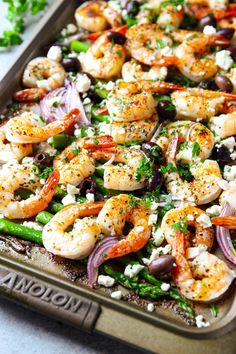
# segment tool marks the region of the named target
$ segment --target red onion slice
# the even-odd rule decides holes
[[[112,247],[113,246],[118,243],[118,239],[114,237],[107,237],[102,240],[102,241],[98,242],[88,259],[87,267],[88,283],[88,284],[91,288],[96,282],[98,274],[98,268],[104,261],[104,256]]]
[[[216,237],[219,245],[225,257],[231,262],[236,265],[236,251],[233,246],[229,230],[223,227],[217,226],[216,227]],[[231,207],[228,203],[225,203],[220,214],[220,216],[230,216],[234,215],[233,209]]]

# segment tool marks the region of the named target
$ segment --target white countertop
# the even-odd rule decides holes
[[[90,335],[68,326],[50,319],[3,299],[0,299],[0,319],[1,323],[0,338],[0,354],[17,354],[66,354],[121,354],[125,353],[130,354],[139,354],[143,353],[112,340],[97,334]],[[9,50],[4,50],[0,49],[0,80],[11,66],[17,56],[22,48],[22,46],[16,46]],[[6,5],[2,0],[0,0],[0,33],[9,27],[8,22],[4,19]],[[26,41],[34,26],[32,22],[23,36]],[[53,3],[53,0],[48,0],[49,3]]]

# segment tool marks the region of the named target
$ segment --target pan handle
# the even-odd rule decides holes
[[[60,288],[51,283],[40,280],[27,274],[27,276],[24,274],[15,270],[4,266],[0,264],[0,295],[12,300],[55,319],[80,328],[88,332],[92,332],[100,312],[100,305],[97,303],[75,293]]]

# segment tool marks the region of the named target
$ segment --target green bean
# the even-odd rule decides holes
[[[53,201],[52,200],[49,204],[48,208],[46,209],[50,210],[48,211],[54,214],[58,212],[65,207],[63,204]]]
[[[109,92],[105,89],[100,87],[99,86],[95,84],[94,88],[94,92],[100,97],[103,99],[106,99],[108,95]]]
[[[57,186],[56,191],[54,195],[56,197],[59,199],[60,199],[64,198],[67,194],[67,192],[61,188],[62,187]]]
[[[111,120],[109,115],[103,114],[99,114],[98,115],[97,110],[100,106],[99,104],[96,104],[92,106],[91,113],[93,119],[97,121],[103,122],[110,123],[110,119]]]
[[[95,175],[98,177],[103,179],[104,175],[104,168],[101,168],[102,165],[98,165],[97,167],[96,165]],[[98,167],[100,168],[97,168]]]
[[[0,219],[0,232],[7,235],[16,236],[26,240],[34,242],[40,245],[42,245],[42,233],[40,230],[36,230],[13,222],[5,219]]]
[[[57,149],[63,149],[70,145],[71,144],[76,140],[76,138],[72,136],[65,134],[61,133],[63,134],[60,134],[56,135],[51,138],[50,139],[50,145]]]
[[[53,216],[54,215],[46,211],[42,211],[40,212],[39,212],[35,219],[37,219],[35,220],[43,224],[47,224],[52,218]]]
[[[108,189],[104,187],[104,182],[102,178],[98,177],[95,175],[94,175],[91,177],[92,179],[96,184],[98,191],[104,196],[105,196],[109,195],[109,191]]]
[[[73,51],[80,53],[81,52],[87,52],[87,51],[90,47],[91,46],[87,43],[76,40],[73,40],[70,45],[70,49]]]

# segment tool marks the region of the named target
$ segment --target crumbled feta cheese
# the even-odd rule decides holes
[[[167,283],[163,283],[161,286],[161,290],[166,291],[168,291],[170,288],[170,284]]]
[[[227,190],[228,188],[228,181],[227,181],[223,179],[222,179],[217,182],[220,188],[224,190]]]
[[[137,226],[136,230],[139,234],[139,232],[143,232],[144,231],[144,227],[142,226]]]
[[[187,216],[187,220],[189,221],[193,221],[194,219],[193,215],[189,214]]]
[[[62,51],[60,47],[58,46],[51,46],[47,54],[47,58],[51,59],[52,60],[56,60],[54,61],[60,62],[62,59]]]
[[[40,230],[40,231],[44,228],[36,222],[28,221],[24,221],[22,224],[22,225],[36,230]]]
[[[215,34],[216,32],[216,28],[212,26],[207,25],[207,26],[204,27],[203,33],[207,35]]]
[[[151,211],[156,211],[158,209],[159,203],[155,202],[156,201],[152,201],[151,206]]]
[[[68,205],[76,203],[75,195],[68,194],[61,200],[63,201],[61,201],[63,205]]]
[[[151,262],[152,261],[148,258],[142,258],[142,262],[146,265],[149,265]]]
[[[168,46],[164,47],[161,51],[161,54],[165,56],[172,56],[173,54],[173,50]]]
[[[228,6],[228,0],[209,0],[209,6],[211,9],[218,10],[226,10]]]
[[[154,238],[154,242],[155,246],[160,246],[164,240],[164,238],[165,238],[163,233],[162,232],[160,227],[155,227],[153,232],[152,233],[152,237]]]
[[[147,311],[149,312],[153,312],[155,308],[154,304],[153,303],[149,303],[147,306]]]
[[[209,216],[205,214],[201,214],[196,220],[200,225],[201,226],[204,228],[208,228],[208,227],[212,226],[211,220],[210,220]]]
[[[105,88],[108,92],[109,91],[113,90],[116,84],[114,83],[116,82],[110,81],[106,84]]]
[[[44,142],[40,143],[38,147],[39,147],[39,152],[44,152],[48,154],[50,156],[54,157],[57,153],[57,149],[53,148],[49,143],[49,139],[48,138],[48,142]]]
[[[181,11],[182,9],[182,5],[178,4],[180,5],[176,5],[178,6],[176,7],[178,11]]]
[[[75,25],[71,23],[67,25],[67,33],[69,34],[73,34],[77,32],[77,28],[76,25]]]
[[[236,147],[236,143],[234,137],[232,137],[222,140],[221,145],[224,145],[231,153],[233,152],[235,147]]]
[[[167,67],[162,66],[160,69],[160,72],[161,78],[166,78],[168,71]]]
[[[217,65],[224,70],[228,70],[232,66],[234,62],[231,56],[230,57],[230,52],[227,50],[223,50],[216,53],[216,55],[215,60]]]
[[[86,97],[83,102],[83,104],[87,105],[87,104],[91,103],[91,99],[88,97]]]
[[[95,198],[94,193],[87,193],[86,195],[86,199],[90,202],[94,202]]]
[[[99,275],[98,278],[97,282],[99,283],[97,284],[107,287],[112,287],[114,285],[115,281],[115,279],[109,276],[101,275]]]
[[[230,156],[232,160],[236,160],[236,152],[234,152],[230,154]]]
[[[148,221],[148,225],[151,225],[156,224],[157,220],[157,216],[158,218],[157,214],[150,214],[149,217]]]
[[[122,297],[122,293],[119,289],[118,291],[115,291],[111,293],[111,297],[115,299],[120,300]]]
[[[40,183],[41,185],[45,185],[46,181],[45,179],[40,179]]]
[[[125,269],[124,272],[124,274],[130,278],[132,278],[136,276],[136,275],[145,267],[139,264],[132,264],[134,265],[128,264]]]
[[[95,135],[95,131],[93,127],[88,127],[87,132],[87,136],[89,136],[90,137]]]
[[[196,247],[188,247],[186,250],[186,258],[189,259],[193,259],[200,255],[203,252],[207,251],[207,246],[203,245],[200,245]]]
[[[38,88],[43,88],[48,91],[51,91],[51,88],[48,80],[44,79],[45,80],[38,80],[37,79],[36,84]]]
[[[206,213],[210,216],[218,216],[220,214],[222,207],[223,206],[218,205],[214,205],[206,209]]]
[[[232,181],[236,179],[236,166],[230,166],[226,165],[224,168],[223,176],[225,180],[229,181],[228,182]]]
[[[76,188],[74,185],[68,184],[67,183],[66,189],[68,194],[69,194],[73,195],[78,194],[80,193],[80,189]]]
[[[87,75],[85,74],[77,74],[76,82],[75,82],[77,90],[79,91],[77,92],[87,92],[89,89],[91,85],[91,81]]]
[[[195,317],[197,327],[200,328],[209,327],[210,323],[208,322],[206,322],[206,321],[202,315],[199,315]]]
[[[160,255],[166,255],[171,253],[171,245],[167,244],[167,245],[163,247],[159,247],[155,249],[153,249],[153,250],[150,257],[150,261],[152,261],[160,257]]]

